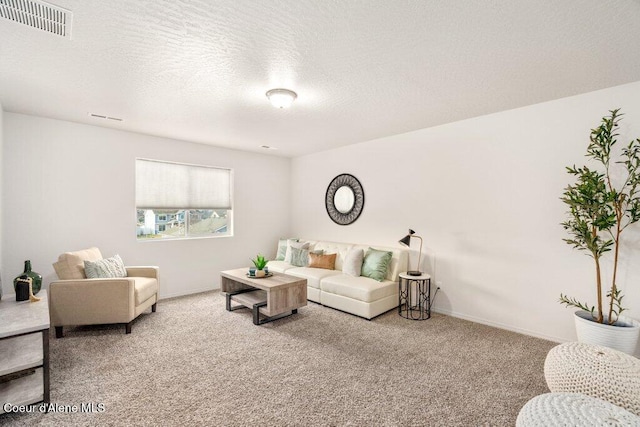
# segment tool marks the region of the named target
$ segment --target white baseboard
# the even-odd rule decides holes
[[[210,288],[212,287],[208,287],[206,288],[202,288],[194,290],[190,290],[189,292],[180,292],[169,294],[164,294],[161,292],[159,296],[159,300],[185,296],[200,293],[212,291],[216,290],[220,290],[220,288],[218,287]]]
[[[432,307],[433,312],[469,321],[518,333],[559,343],[567,342],[567,339],[542,334],[525,329],[516,327],[509,325],[491,321],[473,316],[459,313],[448,310],[444,310]]]
[[[482,324],[489,326],[507,330],[518,333],[560,343],[568,341],[567,339],[547,335],[501,323],[488,320],[448,310],[443,310],[436,307],[432,307],[433,312]],[[207,287],[193,290],[186,292],[179,292],[168,294],[160,294],[159,300],[167,299],[205,292],[208,292],[221,289],[218,287]],[[10,298],[15,296],[15,294],[7,294],[2,296],[5,298]]]

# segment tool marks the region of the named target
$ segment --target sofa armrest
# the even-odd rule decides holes
[[[135,287],[135,278],[100,278],[98,279],[60,280],[51,282],[49,286],[49,301],[51,321],[53,326],[99,324],[108,323],[127,323],[134,319],[135,299],[134,293]]]
[[[159,267],[155,266],[126,266],[127,274],[128,277],[143,277],[159,279]]]

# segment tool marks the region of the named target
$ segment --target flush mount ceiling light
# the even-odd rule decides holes
[[[272,89],[266,92],[266,96],[270,101],[273,106],[277,108],[286,108],[290,107],[293,102],[297,97],[296,93],[290,90],[286,89],[279,88],[277,89]]]

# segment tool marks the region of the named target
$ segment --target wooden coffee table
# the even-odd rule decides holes
[[[259,278],[247,277],[248,267],[240,269],[221,271],[221,291],[226,293],[226,310],[231,311],[246,307],[253,311],[253,323],[258,325],[282,318],[297,313],[297,309],[307,305],[307,280],[274,272],[271,277]],[[232,301],[241,305],[232,306]],[[264,317],[260,317],[261,313]]]

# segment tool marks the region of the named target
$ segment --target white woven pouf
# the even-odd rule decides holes
[[[548,393],[535,397],[525,404],[518,415],[516,422],[516,427],[522,427],[597,426],[621,426],[629,427],[633,426],[640,427],[640,417],[624,409],[603,400],[577,393]]]
[[[640,416],[640,360],[622,352],[605,347],[590,344],[575,342],[571,342],[558,345],[550,350],[545,360],[544,371],[546,382],[551,392],[580,393],[607,401],[623,408],[635,414]]]

